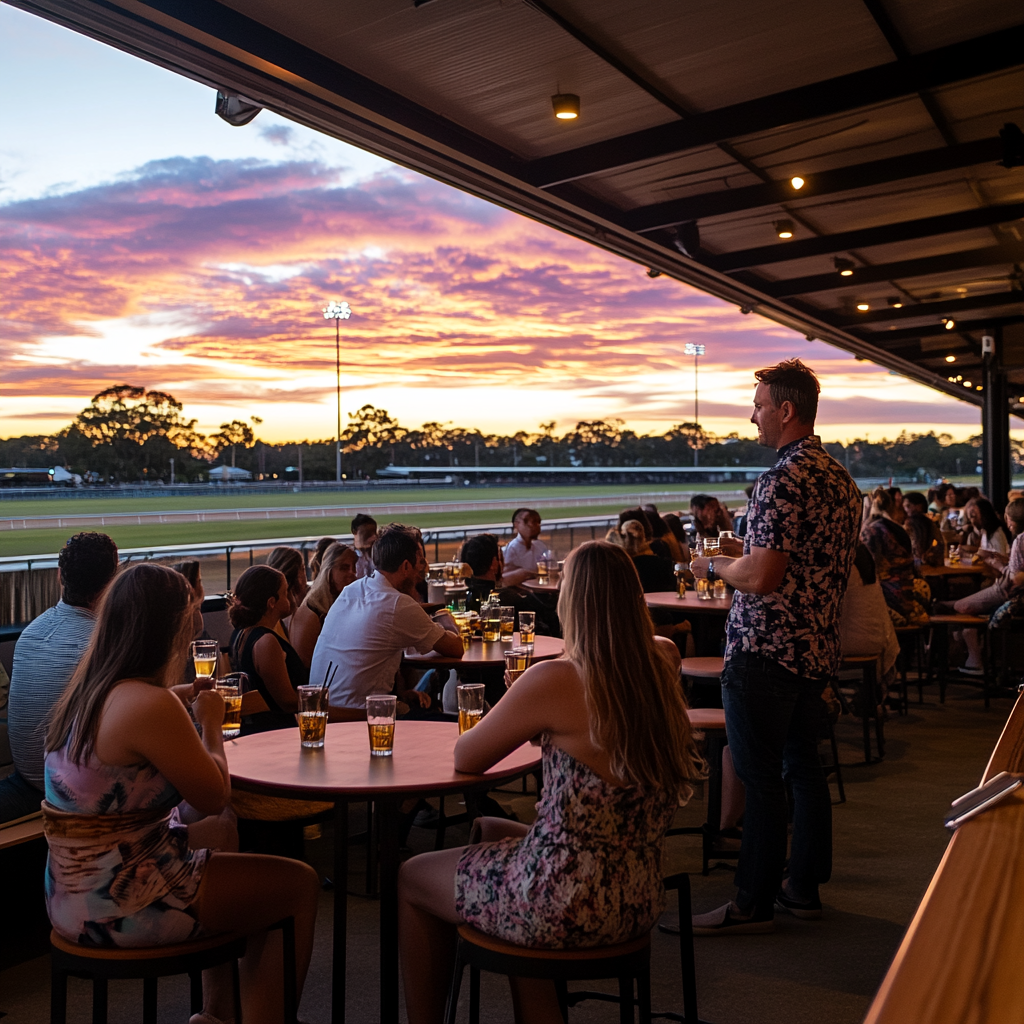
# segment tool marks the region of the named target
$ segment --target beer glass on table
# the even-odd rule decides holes
[[[529,666],[532,650],[522,646],[516,646],[504,653],[506,670],[505,679],[506,688],[510,687]]]
[[[501,633],[501,611],[498,605],[487,604],[482,606],[480,613],[483,638],[484,642],[494,642],[499,641]]]
[[[393,753],[395,722],[397,706],[397,696],[390,695],[373,695],[366,698],[367,721],[371,756],[378,757],[390,757]]]
[[[502,642],[512,642],[515,628],[515,620],[516,614],[514,606],[502,606],[499,608],[500,626],[500,638]]]
[[[549,564],[547,559],[539,559],[537,562],[537,574],[538,582],[547,583]]]
[[[715,599],[725,599],[727,596],[726,582],[721,579],[716,579],[713,583],[713,595]]]
[[[197,679],[196,681],[201,683],[212,679],[216,671],[218,652],[218,640],[196,640],[191,643],[191,651]]]
[[[248,688],[248,677],[246,673],[236,672],[216,679],[215,686],[216,690],[225,701],[225,713],[222,726],[224,740],[234,739],[240,736],[242,695]]]
[[[535,638],[535,623],[536,613],[523,611],[518,613],[520,645],[527,648],[532,652]]]
[[[326,727],[328,719],[328,692],[326,686],[312,685],[302,685],[297,688],[299,707],[298,722],[302,748],[315,749],[324,748]]]
[[[458,627],[460,638],[463,643],[464,650],[468,650],[470,646],[472,638],[472,617],[471,613],[464,611],[457,611],[452,613],[452,617]]]
[[[712,599],[713,595],[713,583],[705,578],[696,579],[696,591],[698,600],[706,601]]]
[[[462,684],[457,687],[459,715],[459,731],[460,735],[472,728],[479,723],[483,716],[483,712],[485,688],[484,684]]]

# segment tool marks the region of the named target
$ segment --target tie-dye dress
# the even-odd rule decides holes
[[[527,836],[467,847],[458,864],[455,879],[456,908],[464,920],[481,931],[519,945],[557,949],[600,946],[626,941],[650,930],[666,905],[661,870],[661,845],[678,804],[663,790],[649,793],[636,786],[619,787],[608,784],[590,768],[546,740],[543,745],[544,791],[533,826]]]
[[[182,797],[152,764],[128,767],[103,764],[91,754],[79,766],[71,761],[64,747],[46,755],[44,825],[50,849],[45,874],[45,896],[51,924],[61,935],[80,944],[125,947],[168,945],[199,936],[201,929],[191,910],[211,850],[190,850],[187,827],[179,821],[176,808]]]

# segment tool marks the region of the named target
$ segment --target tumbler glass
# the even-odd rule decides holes
[[[395,723],[397,704],[397,696],[390,695],[373,695],[366,698],[367,721],[371,756],[380,757],[389,757],[393,755]]]

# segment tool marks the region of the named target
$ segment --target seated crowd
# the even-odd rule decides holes
[[[468,612],[496,593],[502,605],[535,614],[538,634],[564,637],[565,657],[533,665],[508,689],[501,674],[484,678],[491,711],[456,747],[456,768],[481,773],[525,742],[540,736],[547,790],[533,828],[490,817],[478,819],[469,846],[413,857],[400,876],[400,936],[409,1020],[439,1021],[454,960],[455,926],[464,921],[509,941],[558,947],[622,941],[652,927],[663,906],[658,849],[674,814],[704,770],[687,719],[678,666],[694,650],[688,623],[649,612],[643,594],[676,590],[676,575],[705,541],[716,537],[726,552],[742,553],[742,527],[713,495],[694,495],[688,520],[647,505],[624,510],[604,541],[585,542],[566,557],[558,596],[527,587],[551,552],[540,539],[541,517],[534,509],[516,509],[507,545],[491,533],[469,537],[459,551]],[[118,566],[117,546],[102,533],[72,536],[59,555],[60,602],[26,626],[15,648],[9,703],[9,730],[15,771],[0,781],[0,823],[40,811],[50,848],[44,888],[53,928],[74,942],[125,947],[160,945],[232,929],[250,935],[241,976],[246,1020],[278,1020],[282,1016],[281,937],[268,927],[285,916],[295,918],[298,986],[309,967],[319,886],[315,872],[301,861],[240,852],[222,736],[224,703],[209,680],[197,680],[188,654],[190,641],[207,637],[200,608],[205,594],[198,562]],[[363,720],[367,696],[395,694],[403,717],[436,717],[454,709],[441,691],[456,678],[411,666],[406,654],[435,652],[454,664],[464,656],[464,643],[449,609],[429,601],[427,552],[418,529],[359,515],[352,521],[352,545],[324,537],[307,566],[303,552],[282,546],[238,577],[227,611],[233,628],[220,668],[245,674],[242,734],[296,728],[298,686],[328,681],[331,721]],[[842,647],[849,654],[881,652],[883,689],[892,676],[899,649],[896,627],[926,625],[932,602],[921,568],[941,566],[950,543],[989,566],[991,585],[954,603],[958,613],[1008,615],[1024,593],[1024,498],[1009,501],[1002,522],[985,497],[942,486],[927,495],[878,487],[868,498],[842,616]],[[517,1019],[560,1019],[552,983],[514,979]],[[191,1024],[233,1020],[231,972],[215,968],[204,975],[204,1007]],[[561,817],[562,795],[584,793],[589,817]],[[980,671],[979,637],[966,630],[967,672]],[[743,795],[726,753],[726,782],[742,809]],[[595,850],[589,838],[595,827],[610,837]],[[161,865],[157,883],[145,871],[155,856]],[[516,880],[528,878],[534,895],[528,901]]]

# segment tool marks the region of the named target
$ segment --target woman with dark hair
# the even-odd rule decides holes
[[[433,1024],[442,1018],[456,950],[457,926],[464,922],[492,936],[523,946],[566,950],[620,943],[646,934],[661,914],[665,901],[660,872],[663,840],[677,807],[686,803],[704,767],[693,740],[676,666],[665,646],[654,639],[651,620],[630,558],[620,549],[602,542],[586,542],[566,558],[557,609],[566,640],[564,657],[531,666],[474,729],[461,736],[454,751],[457,771],[481,773],[532,738],[541,737],[546,788],[532,827],[489,817],[478,819],[479,842],[466,847],[421,854],[403,863],[399,876],[399,939],[409,1024]],[[517,1020],[561,1021],[555,985],[549,981],[513,977],[512,986]]]
[[[45,878],[47,908],[54,930],[73,942],[126,948],[175,944],[205,935],[237,931],[249,936],[241,969],[243,1005],[248,1020],[283,1019],[281,940],[266,930],[285,916],[295,918],[297,979],[301,992],[310,958],[319,889],[317,874],[301,861],[211,850],[211,837],[224,831],[222,815],[232,792],[221,739],[225,704],[216,691],[200,691],[192,708],[203,738],[169,687],[180,677],[192,629],[194,594],[184,577],[164,566],[148,562],[132,565],[113,581],[103,600],[90,647],[54,711],[47,736],[44,829],[50,849]],[[231,970],[224,967],[204,972],[204,1011],[191,1017],[191,1024],[216,1024],[234,1019]],[[176,810],[183,800],[208,817],[186,828]]]
[[[305,564],[302,553],[295,548],[287,547],[277,547],[269,553],[266,565],[281,572],[287,580],[292,612],[301,605],[308,591],[308,583]],[[290,621],[283,621],[291,613],[287,613],[275,626],[275,631],[285,639],[289,639]]]
[[[949,483],[941,483],[934,490],[934,495],[928,506],[928,512],[941,514],[958,507],[956,486]]]
[[[242,735],[296,726],[295,715],[298,709],[296,687],[309,683],[309,670],[291,644],[276,632],[275,627],[292,609],[288,584],[283,574],[267,565],[253,565],[238,580],[228,614],[235,629],[230,641],[231,661],[235,670],[247,673],[250,685],[262,697],[265,707],[258,709],[258,702],[243,700]]]
[[[672,569],[666,560],[655,555],[643,529],[643,524],[639,521],[630,519],[625,521],[620,528],[623,547],[633,562],[640,580],[644,593],[673,591],[676,587],[676,580]]]
[[[324,555],[327,550],[332,544],[337,543],[336,539],[331,537],[322,537],[317,543],[315,551],[309,562],[309,570],[310,580],[315,580],[320,572]]]
[[[905,511],[903,507],[903,493],[900,487],[896,486],[891,486],[886,488],[886,492],[893,501],[893,509],[891,515],[892,520],[899,525],[904,525],[906,517]]]
[[[666,562],[672,562],[672,557],[668,545],[661,539],[656,537],[653,522],[657,517],[640,507],[635,507],[624,510],[619,514],[618,523],[620,531],[627,522],[636,522],[640,525],[650,550],[646,553],[656,556]]]
[[[1004,526],[991,503],[988,499],[979,496],[970,498],[964,508],[964,516],[969,526],[969,530],[963,540],[963,548],[972,552],[976,550],[990,551],[1005,558],[1009,553],[1009,539]]]
[[[893,499],[884,488],[879,487],[870,495],[864,524],[861,531],[860,540],[869,551],[874,561],[877,575],[895,626],[926,625],[931,595],[926,582],[917,575],[912,544],[907,532],[892,520]]]
[[[357,554],[353,547],[335,542],[324,550],[319,573],[310,587],[302,604],[292,615],[290,633],[292,644],[305,665],[309,666],[328,611],[344,588],[355,581]]]

